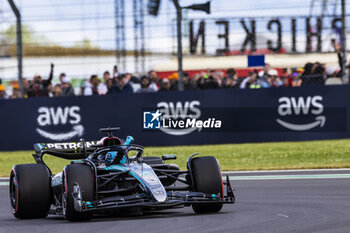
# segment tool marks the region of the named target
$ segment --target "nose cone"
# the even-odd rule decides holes
[[[165,190],[163,186],[161,185],[156,185],[159,187],[153,187],[152,186],[151,191],[154,197],[157,202],[165,202],[167,199],[167,195]]]
[[[150,166],[146,164],[139,164],[137,165],[131,165],[131,169],[134,174],[142,181],[143,185],[147,187],[154,199],[158,202],[164,202],[167,200],[167,196],[166,191],[164,187],[158,177]]]

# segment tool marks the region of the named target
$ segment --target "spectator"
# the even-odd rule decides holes
[[[285,87],[289,87],[290,85],[290,81],[289,77],[285,76],[281,77],[281,79],[282,85],[280,86]]]
[[[273,69],[270,69],[267,74],[267,83],[264,83],[268,85],[263,87],[279,87],[283,85],[283,84],[280,78],[279,78],[277,70]]]
[[[37,97],[48,96],[48,90],[44,88],[43,84],[42,86],[42,81],[41,76],[36,74],[33,79],[31,83],[30,84],[29,88],[27,90],[28,97]]]
[[[315,63],[314,73],[314,77],[313,84],[316,85],[324,85],[326,76],[325,75],[325,68],[324,64],[322,64],[318,62]]]
[[[53,78],[54,68],[54,63],[51,63],[50,65],[50,69],[49,78],[47,80],[43,80],[42,83],[45,88],[49,87],[51,84]]]
[[[306,63],[304,68],[284,68],[280,74],[267,63],[261,72],[257,73],[257,71],[250,72],[248,77],[244,78],[238,77],[235,69],[227,69],[225,78],[222,71],[209,70],[196,73],[191,78],[188,73],[183,73],[183,78],[184,90],[224,88],[233,88],[237,87],[244,88],[278,87],[282,86],[285,87],[290,86],[295,87],[303,85],[323,85],[326,79],[332,77],[340,77],[342,72],[339,66],[326,66],[318,62],[313,63]],[[92,75],[89,81],[84,81],[80,94],[87,95],[113,93],[130,93],[134,92],[139,93],[160,91],[178,90],[178,74],[174,73],[165,79],[159,80],[156,72],[152,70],[148,74],[148,76],[144,76],[139,79],[139,76],[134,76],[130,73],[122,74],[118,73],[116,65],[113,71],[113,79],[107,70],[103,75],[103,82],[102,84],[96,75]],[[67,77],[65,73],[61,73],[59,77],[61,83],[56,85],[52,88],[52,82],[54,67],[52,63],[50,73],[48,79],[44,79],[37,73],[32,80],[23,79],[24,97],[59,96],[69,96],[74,95],[74,90],[71,84],[71,80]],[[10,97],[4,91],[0,94],[2,99],[6,98],[16,98],[20,97],[18,87],[14,86]],[[3,85],[0,89],[4,89]]]
[[[66,77],[64,77],[61,82],[62,82],[61,87],[62,88],[61,92],[61,96],[72,96],[76,95],[74,93],[74,88],[72,87],[70,78]]]
[[[184,73],[183,74],[183,78],[184,90],[192,90],[196,89],[196,87],[194,83],[192,82],[191,81],[188,73],[186,72]]]
[[[225,80],[223,84],[223,88],[234,88],[235,86],[235,81],[233,77],[231,76],[229,76],[225,78]]]
[[[50,89],[51,87],[51,83],[53,76],[54,65],[55,64],[51,63],[51,68],[50,72],[49,77],[47,80],[43,80],[40,74],[35,74],[33,80],[33,81],[26,90],[26,93],[28,97],[36,97],[49,96]]]
[[[303,76],[311,75],[313,71],[313,64],[311,63],[306,63],[304,66],[303,70],[304,70]]]
[[[135,91],[138,90],[140,87],[141,89],[140,81],[139,77],[135,77],[137,76],[130,74],[132,73],[127,73],[125,74],[129,84],[131,85],[133,92],[137,92]]]
[[[120,76],[118,75],[120,75],[116,64],[113,68],[113,75],[112,79],[118,79],[116,78]]]
[[[112,83],[111,77],[109,72],[107,71],[105,71],[103,75],[103,83],[100,83],[98,86],[98,92],[100,95],[104,95],[107,94],[111,87]]]
[[[130,73],[126,73],[126,75],[128,79],[131,84],[131,85],[140,84],[140,80],[137,76],[133,75]]]
[[[60,84],[56,84],[53,88],[52,92],[51,92],[53,97],[57,97],[62,96],[62,89]]]
[[[117,83],[112,86],[110,93],[133,93],[133,88],[130,83],[129,81],[131,77],[132,76],[125,75],[127,74],[123,74],[119,76],[117,80]]]
[[[156,72],[152,70],[148,72],[148,75],[151,81],[150,86],[150,88],[152,88],[156,91],[158,91],[160,88],[159,82],[159,78]]]
[[[226,78],[230,78],[234,79],[234,76],[237,76],[236,70],[234,68],[230,68],[226,70]]]
[[[18,84],[14,84],[12,90],[12,96],[11,94],[10,99],[15,99],[20,98],[20,92]]]
[[[281,71],[280,79],[281,79],[282,81],[283,77],[287,77],[290,76],[291,72],[292,71],[288,68],[283,68]]]
[[[160,91],[170,91],[171,89],[171,85],[169,79],[165,78],[163,79],[162,79],[160,83],[161,83]]]
[[[91,75],[90,80],[89,82],[85,82],[84,85],[83,90],[83,94],[84,96],[99,95],[97,88],[100,82],[97,75]]]
[[[325,79],[325,69],[324,65],[323,65],[318,62],[314,63],[307,63],[304,67],[304,72],[302,76],[302,85],[324,85]]]
[[[171,86],[170,90],[178,90],[178,73],[175,73],[171,74],[168,78],[168,79],[170,82],[170,86]]]
[[[301,75],[297,72],[293,72],[291,75],[291,81],[290,86],[294,87],[298,87],[302,85],[302,81],[300,77]]]
[[[223,81],[222,87],[225,88],[235,88],[239,87],[242,80],[243,79],[239,79],[235,69],[231,68],[226,71],[226,76]]]
[[[89,79],[83,79],[85,80],[81,80],[80,83],[80,88],[79,95],[84,95],[85,86],[86,87],[90,85],[89,81],[90,83]]]
[[[153,87],[152,89],[150,86],[150,82],[151,83],[148,77],[146,76],[142,76],[141,79],[141,87],[135,92],[138,93],[149,93],[156,92]]]
[[[199,73],[195,73],[197,74],[194,74],[190,81],[197,89],[197,82],[198,84],[200,77],[201,79],[201,75]]]
[[[268,76],[267,78],[269,70],[273,69],[272,68],[270,64],[266,63],[265,64],[264,69],[258,73],[258,77],[261,83],[262,82],[267,82]]]
[[[131,75],[121,75],[119,87],[121,93],[133,93],[133,88],[130,83]]]
[[[62,82],[63,78],[67,76],[66,75],[65,73],[61,73],[59,76],[59,80],[61,84]]]
[[[248,77],[243,80],[240,85],[240,87],[241,89],[252,88],[252,89],[261,88],[261,84],[259,80],[258,79],[258,74],[256,70],[251,72],[250,72]]]
[[[217,84],[218,85],[217,88],[219,88],[223,86],[224,74],[222,71],[215,71],[214,73],[213,71],[211,75]]]
[[[214,89],[219,87],[217,80],[212,77],[211,74],[213,74],[213,73],[212,69],[208,74],[205,74],[200,77],[197,82],[197,87],[199,87],[201,89]]]
[[[8,99],[8,97],[5,91],[5,88],[3,84],[0,84],[0,99]]]

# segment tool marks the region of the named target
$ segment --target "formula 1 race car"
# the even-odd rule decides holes
[[[176,159],[176,155],[164,155],[160,157],[142,157],[143,147],[132,143],[133,139],[130,135],[123,142],[117,137],[111,134],[120,128],[102,128],[99,132],[108,132],[108,137],[104,137],[99,141],[86,141],[62,143],[34,143],[35,154],[32,154],[37,164],[25,164],[15,165],[12,169],[10,177],[10,200],[14,216],[21,219],[30,218],[43,218],[50,214],[63,215],[67,220],[76,221],[90,220],[94,213],[123,213],[131,210],[141,212],[149,210],[154,210],[178,207],[191,206],[196,213],[211,213],[220,211],[224,204],[233,204],[235,199],[228,175],[226,179],[226,195],[224,195],[224,184],[218,162],[214,156],[197,157],[198,153],[191,155],[187,161],[187,171],[182,171],[176,164],[165,164],[164,160]],[[63,172],[54,175],[42,159],[45,154],[71,160],[70,164],[64,167]]]

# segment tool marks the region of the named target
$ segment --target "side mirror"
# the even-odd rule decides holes
[[[178,157],[174,154],[171,154],[167,155],[162,155],[162,160],[174,160]]]

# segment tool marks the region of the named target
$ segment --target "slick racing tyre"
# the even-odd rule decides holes
[[[9,188],[10,194],[10,199],[13,215],[17,218],[23,219],[38,218],[45,218],[48,214],[50,208],[51,198],[51,192],[50,173],[48,169],[45,165],[39,164],[21,164],[13,166],[10,176],[10,184]]]
[[[86,221],[92,219],[92,213],[80,212],[76,211],[74,207],[73,188],[74,184],[78,184],[81,191],[82,191],[81,195],[82,201],[92,201],[94,196],[94,182],[93,175],[94,175],[92,170],[89,166],[81,164],[72,164],[68,165],[64,168],[63,175],[63,179],[64,191],[63,195],[62,200],[63,213],[65,218],[70,221]]]
[[[209,194],[215,194],[221,197],[223,193],[222,180],[220,168],[217,159],[214,157],[208,156],[203,157],[199,157],[191,159],[190,163],[193,180],[193,187],[194,191]],[[193,204],[192,206],[193,210],[197,213],[212,213],[220,211],[222,207],[223,203],[201,203],[199,204]]]

